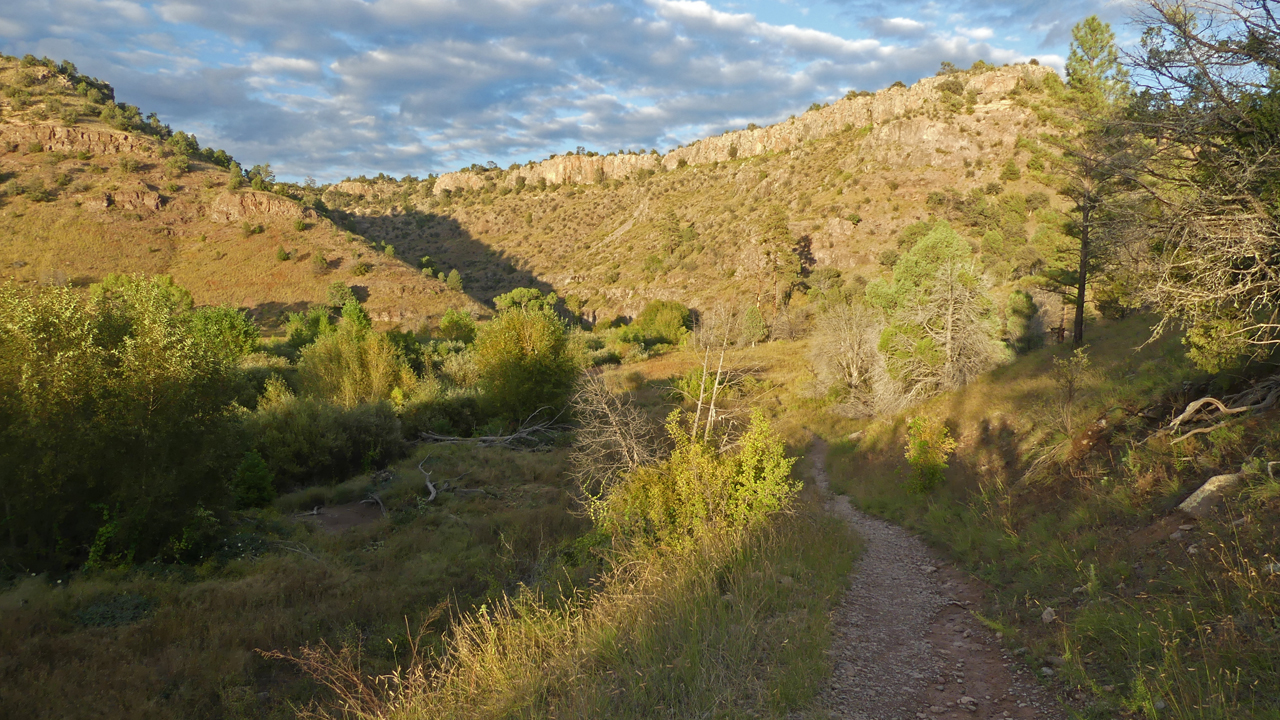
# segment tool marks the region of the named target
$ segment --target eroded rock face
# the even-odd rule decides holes
[[[87,152],[97,155],[127,153],[153,153],[155,143],[148,138],[121,132],[95,128],[67,127],[51,125],[35,125],[15,124],[11,125],[0,125],[0,141],[11,152],[25,149],[34,142],[38,142],[44,150],[70,153]]]
[[[966,153],[978,153],[987,145],[1007,138],[991,136],[990,115],[1007,116],[1014,121],[1030,113],[1004,98],[1022,79],[1037,81],[1055,71],[1045,66],[1020,65],[992,70],[981,74],[926,78],[909,87],[889,88],[868,96],[844,99],[773,126],[726,133],[716,137],[706,138],[662,156],[650,154],[602,156],[567,155],[501,173],[454,172],[441,175],[434,186],[434,194],[457,189],[477,190],[492,179],[498,186],[514,187],[521,176],[527,182],[590,184],[613,179],[625,179],[642,169],[676,169],[682,160],[689,164],[703,164],[788,150],[800,144],[849,129],[865,129],[867,133],[858,155],[849,164],[883,163],[898,167],[962,165]],[[973,114],[956,113],[952,118],[959,131],[925,115],[911,116],[929,106],[936,106],[946,95],[938,86],[952,77],[965,81],[965,92],[974,94]]]
[[[304,208],[295,201],[270,193],[254,191],[236,192],[228,192],[224,193],[214,200],[210,208],[210,217],[216,222],[231,222],[252,217],[268,216],[288,219],[311,218],[317,217],[315,212],[308,208]]]
[[[162,199],[157,193],[141,189],[119,191],[104,195],[104,200],[107,206],[114,205],[128,210],[139,211],[158,211],[162,204]]]

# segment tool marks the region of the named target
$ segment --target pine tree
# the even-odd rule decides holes
[[[1087,102],[1091,110],[1102,109],[1121,102],[1129,95],[1128,70],[1121,65],[1119,51],[1115,44],[1115,36],[1109,25],[1093,15],[1078,23],[1072,30],[1072,42],[1068,59],[1065,64],[1069,87],[1077,99]]]
[[[1119,55],[1110,26],[1093,15],[1073,27],[1073,43],[1067,64],[1068,88],[1078,127],[1076,135],[1050,139],[1063,152],[1054,164],[1059,192],[1073,200],[1078,218],[1076,232],[1079,243],[1079,260],[1074,276],[1065,275],[1057,281],[1074,289],[1073,346],[1080,347],[1084,342],[1084,309],[1088,283],[1099,262],[1098,233],[1110,210],[1108,202],[1131,177],[1142,149],[1133,139],[1120,117],[1131,97],[1127,70],[1119,64]]]
[[[456,268],[450,271],[445,281],[447,286],[452,290],[459,292],[463,292],[463,287],[461,275]]]

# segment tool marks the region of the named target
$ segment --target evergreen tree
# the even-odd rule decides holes
[[[451,269],[445,281],[449,289],[459,292],[463,292],[463,287],[461,275],[456,268],[455,269]]]
[[[1110,214],[1109,201],[1130,179],[1141,150],[1122,118],[1130,97],[1127,71],[1119,63],[1119,55],[1110,26],[1093,15],[1073,27],[1073,43],[1067,66],[1070,101],[1077,124],[1076,133],[1048,139],[1062,151],[1053,164],[1059,192],[1073,200],[1077,217],[1074,231],[1079,244],[1078,262],[1074,274],[1062,273],[1052,279],[1058,284],[1073,289],[1075,309],[1072,336],[1074,346],[1079,347],[1084,343],[1084,313],[1087,289],[1091,274],[1099,268],[1101,255],[1098,245],[1103,239],[1098,233],[1105,225]]]

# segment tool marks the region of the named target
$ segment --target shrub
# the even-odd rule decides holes
[[[568,350],[568,333],[564,324],[552,311],[523,308],[512,308],[502,312],[494,319],[480,328],[474,344],[474,350],[481,383],[486,393],[486,401],[495,412],[514,419],[523,419],[545,406],[559,407],[563,402],[578,370]]]
[[[323,336],[303,349],[297,367],[300,387],[308,395],[324,398],[346,408],[389,400],[397,389],[403,393],[416,383],[416,378],[394,345],[384,334],[368,330],[365,324],[345,318],[338,331]],[[344,307],[344,314],[349,307],[359,310],[359,305],[353,303]]]
[[[460,274],[456,268],[450,271],[445,281],[448,288],[457,292],[462,292],[463,288],[462,279]]]
[[[322,275],[328,272],[328,261],[323,254],[317,251],[311,255],[312,270],[315,275]]]
[[[289,313],[285,327],[288,344],[295,348],[301,348],[311,344],[321,337],[333,332],[335,328],[330,318],[330,314],[325,308],[313,307],[305,313]]]
[[[684,340],[692,326],[691,312],[689,308],[675,301],[654,300],[648,303],[631,325],[631,329],[638,330],[647,344],[658,343],[665,343],[678,346]]]
[[[905,456],[911,468],[911,475],[908,481],[908,489],[915,493],[929,493],[944,481],[947,462],[957,445],[945,424],[939,418],[914,417],[908,423]]]
[[[457,341],[465,343],[469,343],[474,340],[476,332],[476,324],[471,315],[450,307],[444,314],[439,324],[438,333],[442,339],[450,341]]]
[[[246,421],[246,429],[255,449],[262,457],[274,476],[277,488],[286,490],[310,484],[340,481],[357,472],[371,470],[401,456],[405,448],[399,421],[389,404],[361,405],[344,410],[320,398],[295,396],[278,377],[270,380],[255,412]]]
[[[256,325],[238,309],[224,306],[200,308],[192,314],[192,331],[203,343],[221,353],[229,364],[236,365],[242,359],[256,350],[261,335]]]
[[[1000,181],[1015,181],[1021,179],[1021,172],[1014,158],[1010,158],[1005,164],[1002,169],[1000,176]]]
[[[326,304],[331,308],[341,308],[351,302],[357,302],[357,299],[350,287],[340,280],[336,280],[329,285],[326,294]]]
[[[300,232],[307,230],[308,226],[304,219],[299,218],[294,220],[293,227],[294,230]]]
[[[277,248],[275,255],[278,261],[283,262],[290,259],[290,254],[282,245]],[[245,233],[246,237],[252,233],[248,231],[246,222],[246,231]]]
[[[625,542],[680,547],[711,532],[732,532],[760,525],[769,515],[787,507],[801,486],[789,476],[794,459],[786,457],[783,440],[770,426],[760,409],[755,409],[747,431],[730,452],[721,452],[718,442],[704,440],[690,434],[683,412],[676,410],[667,419],[667,431],[675,446],[668,461],[632,472],[588,508],[599,527]]]
[[[268,505],[276,496],[274,475],[258,451],[249,451],[245,455],[236,473],[232,486],[236,507],[241,508],[262,507]]]
[[[351,271],[352,275],[357,276],[363,276],[369,274],[372,270],[371,264],[367,262],[361,261],[354,265]]]

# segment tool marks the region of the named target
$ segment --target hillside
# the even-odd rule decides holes
[[[659,154],[580,152],[503,170],[476,167],[423,180],[351,180],[319,187],[273,182],[231,191],[228,170],[211,161],[211,153],[178,151],[157,120],[143,122],[138,109],[116,104],[78,76],[11,58],[0,62],[0,182],[0,262],[14,281],[84,285],[112,272],[167,273],[192,290],[198,303],[239,306],[270,328],[286,313],[323,301],[325,287],[338,278],[357,289],[374,321],[414,329],[432,323],[450,306],[482,314],[493,296],[524,285],[555,291],[588,321],[635,315],[649,299],[670,299],[701,309],[728,299],[786,307],[788,298],[769,298],[761,236],[780,208],[804,276],[823,268],[838,270],[847,284],[879,275],[905,226],[935,216],[958,221],[977,248],[993,228],[1010,237],[1002,253],[983,246],[996,285],[1034,272],[1063,254],[1065,218],[1037,166],[1035,137],[1053,130],[1061,83],[1049,68],[1030,65],[976,68],[842,99],[773,126],[731,132]],[[1046,327],[1057,323],[1061,310],[1056,295],[1037,296]],[[444,285],[444,273],[459,270],[465,297]],[[280,247],[290,260],[275,260]]]
[[[25,67],[15,58],[0,59],[0,252],[0,264],[9,280],[24,283],[87,285],[112,272],[168,274],[191,291],[197,304],[237,306],[268,327],[276,325],[284,314],[324,301],[326,286],[339,279],[354,288],[374,320],[414,328],[452,306],[482,311],[462,295],[337,227],[314,200],[300,193],[298,198],[246,188],[231,190],[228,169],[208,160],[205,154],[191,153],[142,130],[156,127],[139,121],[137,110],[116,104],[96,87],[88,87],[81,78],[38,65]],[[286,261],[277,260],[279,247],[289,254]]]
[[[702,308],[726,298],[760,299],[761,233],[773,208],[782,207],[806,274],[820,268],[835,268],[849,277],[878,275],[884,251],[897,247],[896,236],[908,225],[935,215],[941,217],[976,194],[994,206],[1016,206],[1022,218],[997,220],[1008,234],[1034,239],[1038,254],[1047,258],[1060,251],[1061,237],[1036,236],[1042,224],[1059,231],[1066,217],[1027,206],[1027,196],[1053,191],[1023,171],[1039,150],[1024,140],[1054,131],[1054,89],[1062,86],[1050,68],[1023,65],[1000,68],[983,67],[840,100],[775,126],[745,130],[704,139],[664,155],[576,153],[506,170],[474,168],[422,181],[350,180],[325,187],[325,203],[349,213],[361,234],[396,246],[402,257],[428,256],[463,272],[470,293],[483,300],[533,280],[573,300],[589,320],[636,314],[647,300],[660,297]],[[977,246],[991,223],[975,223],[966,229]],[[1025,179],[1011,180],[1006,168],[1010,161]]]

